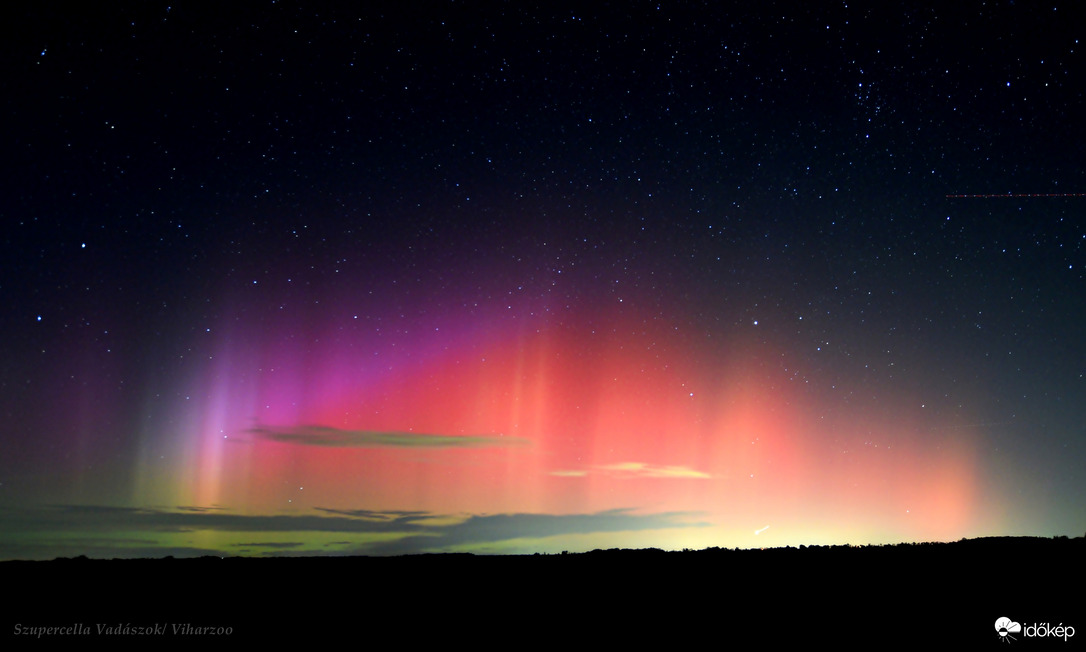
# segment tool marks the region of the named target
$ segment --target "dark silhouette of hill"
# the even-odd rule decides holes
[[[1083,629],[1069,644],[1086,642],[1086,624],[1079,597],[1086,538],[995,537],[954,542],[867,546],[807,546],[754,550],[720,549],[673,552],[654,550],[598,550],[577,554],[501,556],[454,554],[394,557],[218,558],[127,560],[60,559],[48,562],[0,562],[0,576],[14,603],[4,614],[5,637],[30,641],[29,627],[68,627],[77,633],[47,635],[82,642],[103,637],[98,627],[147,628],[149,633],[124,637],[145,642],[186,637],[201,644],[260,640],[317,642],[345,637],[361,646],[377,645],[390,634],[398,644],[442,643],[463,637],[477,647],[519,646],[529,642],[665,645],[708,639],[710,645],[830,642],[833,646],[868,647],[898,640],[924,644],[952,641],[978,648],[1001,643],[992,623],[1003,615],[1023,623],[1063,624]],[[218,636],[191,633],[202,627],[223,629]]]

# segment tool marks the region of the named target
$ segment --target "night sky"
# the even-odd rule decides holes
[[[1065,3],[960,2],[874,9],[887,3],[614,3],[613,7],[445,2],[367,9],[348,4],[148,2],[5,8],[2,25],[0,225],[0,558],[543,552],[619,547],[675,549],[947,540],[990,535],[1081,535],[1086,528],[1086,126],[1086,28]]]

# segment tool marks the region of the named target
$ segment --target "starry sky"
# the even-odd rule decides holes
[[[2,10],[0,230],[0,558],[540,552],[620,547],[673,549],[947,540],[990,535],[1082,535],[1086,521],[1086,168],[1083,163],[1086,32],[1067,3],[1000,2],[910,3],[573,3],[438,2],[364,8],[352,3],[144,3],[36,4]]]

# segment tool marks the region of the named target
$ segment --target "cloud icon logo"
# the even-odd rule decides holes
[[[1006,617],[1000,617],[995,622],[994,626],[1002,641],[1009,642],[1015,638],[1011,635],[1015,633],[1020,633],[1022,628],[1020,623],[1012,621]]]

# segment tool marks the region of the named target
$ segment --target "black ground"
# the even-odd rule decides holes
[[[65,559],[48,562],[6,562],[0,565],[9,606],[4,613],[5,637],[20,644],[159,643],[169,638],[193,644],[294,641],[311,644],[342,641],[361,649],[466,642],[485,649],[535,647],[538,643],[567,646],[729,647],[786,644],[841,647],[931,646],[943,641],[980,648],[1002,643],[993,623],[1003,615],[1023,624],[1067,625],[1084,630],[1068,639],[1017,635],[1015,642],[1031,646],[1074,645],[1086,638],[1082,593],[1084,539],[992,538],[951,543],[871,547],[818,547],[753,550],[714,549],[680,552],[613,550],[577,554],[522,556],[429,555],[389,558],[224,558],[132,560]]]

